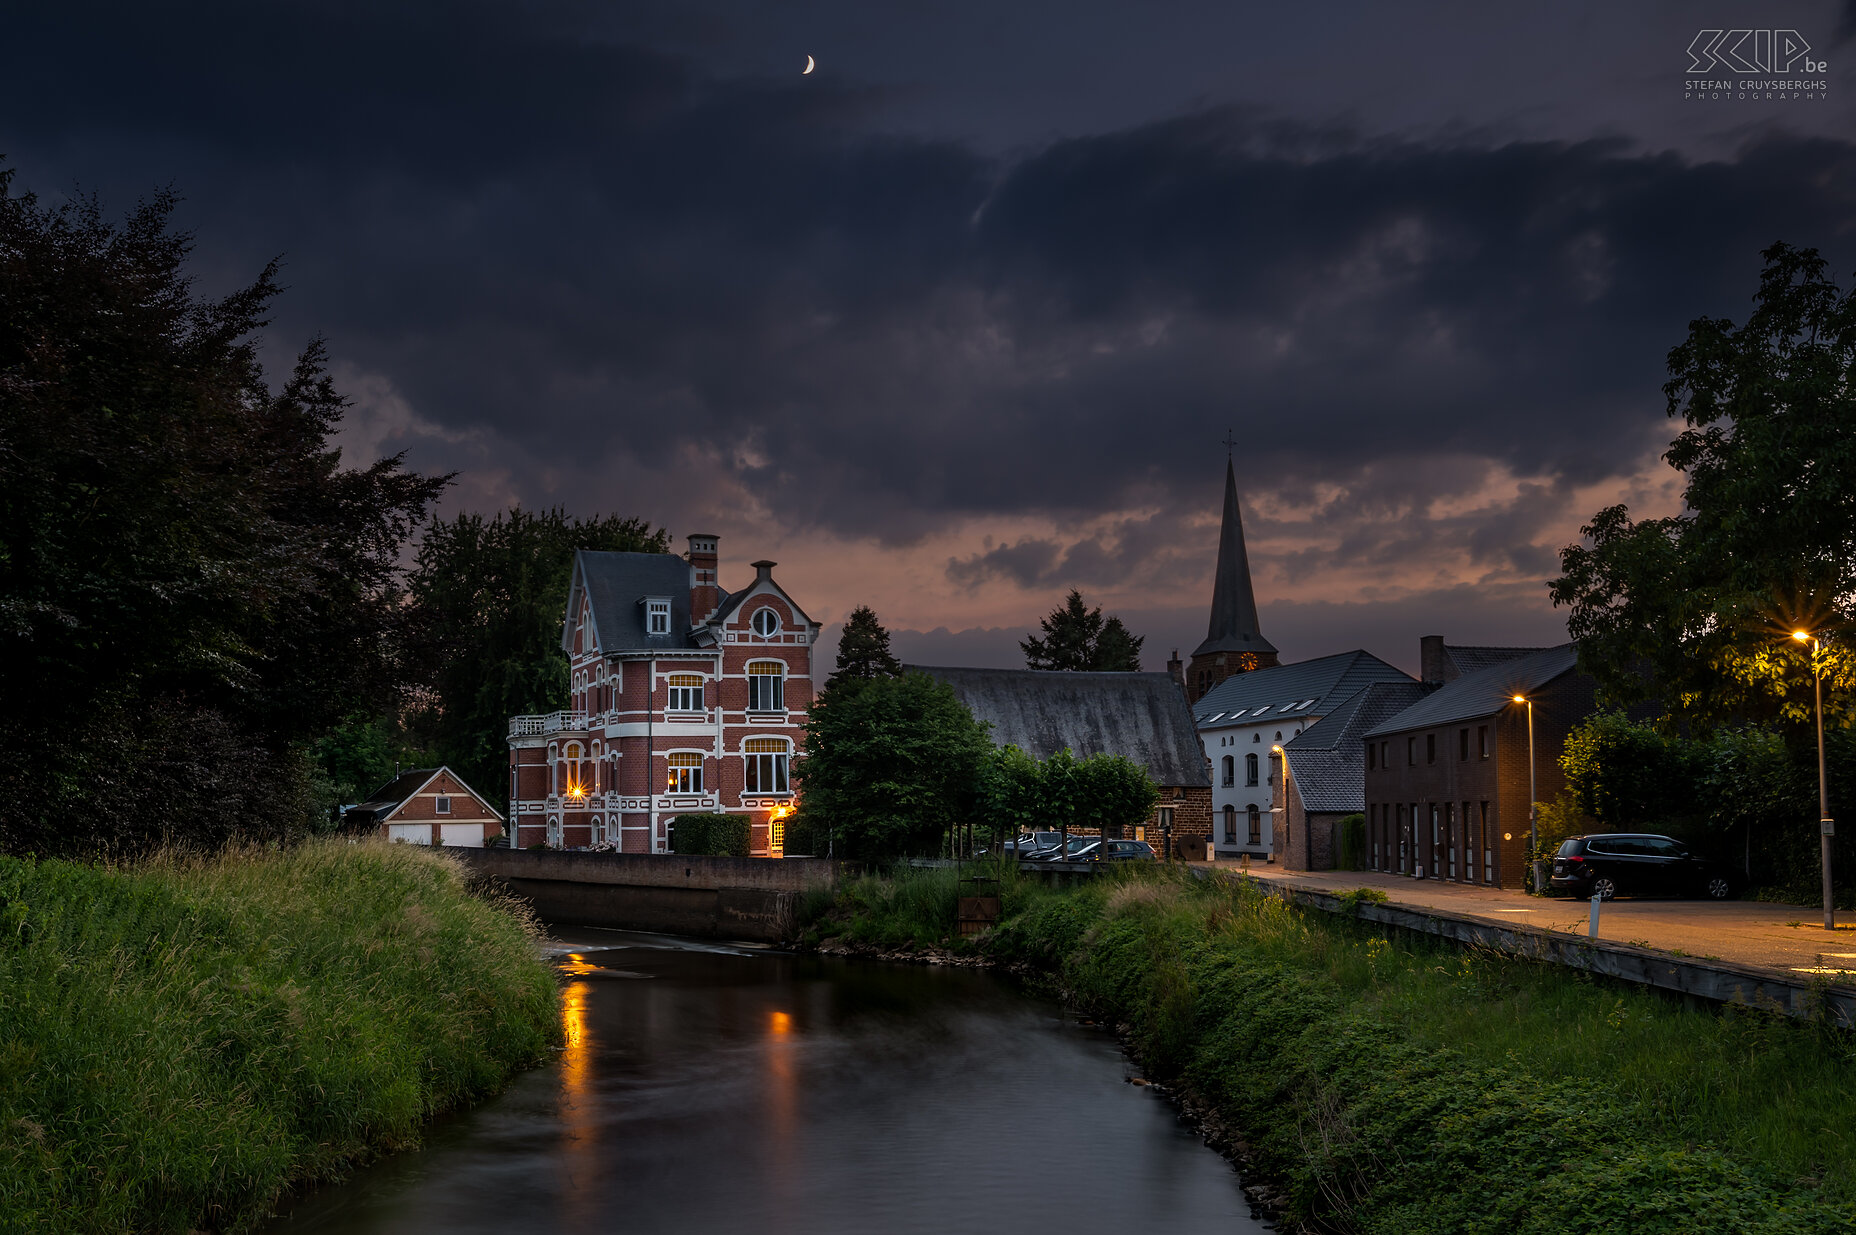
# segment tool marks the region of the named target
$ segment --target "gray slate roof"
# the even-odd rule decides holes
[[[1411,708],[1426,696],[1426,687],[1410,680],[1401,682],[1385,681],[1370,684],[1339,704],[1319,722],[1283,745],[1290,772],[1305,808],[1310,813],[1351,813],[1364,811],[1363,767],[1364,735],[1370,729]]]
[[[1279,717],[1286,720],[1323,715],[1373,681],[1413,682],[1412,677],[1365,651],[1357,650],[1236,675],[1223,681],[1194,705],[1195,721],[1201,728],[1266,721]],[[1283,710],[1313,697],[1315,704],[1292,712]]]
[[[1494,664],[1479,671],[1456,678],[1410,708],[1360,736],[1366,738],[1395,734],[1418,728],[1449,724],[1491,716],[1511,705],[1515,694],[1528,694],[1576,667],[1576,643],[1567,643]]]
[[[1067,747],[1080,758],[1106,753],[1122,755],[1145,767],[1156,784],[1169,787],[1209,787],[1210,776],[1183,689],[1167,673],[1100,673],[919,666],[904,666],[949,684],[978,720],[989,723],[997,746],[1014,745],[1041,759]]]
[[[699,646],[691,639],[690,565],[683,557],[666,553],[611,552],[581,550],[576,552],[574,585],[569,598],[568,615],[574,614],[581,587],[589,597],[600,649],[608,654],[649,651],[694,649]],[[671,607],[670,633],[663,635],[646,635],[644,606],[639,602],[646,597],[668,597]],[[564,631],[564,641],[571,637],[571,631]]]
[[[1250,652],[1273,656],[1278,650],[1262,636],[1244,538],[1233,464],[1228,458],[1222,515],[1221,532],[1214,582],[1214,591],[1207,638],[1192,652],[1194,656],[1223,652],[1234,653]]]
[[[1460,676],[1473,673],[1545,650],[1538,647],[1460,646],[1445,644],[1444,651]]]

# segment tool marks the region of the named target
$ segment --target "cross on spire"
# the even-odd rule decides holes
[[[1236,442],[1233,432],[1228,427],[1226,438],[1222,441],[1227,447],[1227,458],[1232,456]]]

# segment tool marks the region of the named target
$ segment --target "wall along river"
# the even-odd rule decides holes
[[[557,927],[566,1047],[553,1065],[520,1076],[501,1096],[432,1128],[425,1146],[288,1201],[267,1235],[696,1235],[733,1231],[772,1235],[948,1235],[963,1231],[1246,1235],[1270,1229],[1254,1217],[1232,1168],[1192,1132],[1158,1093],[1127,1082],[1133,1070],[1113,1038],[983,972],[823,958],[629,932]]]

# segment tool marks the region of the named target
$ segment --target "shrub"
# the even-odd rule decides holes
[[[1336,823],[1337,841],[1337,868],[1344,870],[1364,870],[1367,846],[1365,816],[1356,812],[1342,818]]]
[[[751,850],[751,820],[749,816],[711,813],[678,815],[671,822],[673,852],[686,856],[716,856],[747,857]]]

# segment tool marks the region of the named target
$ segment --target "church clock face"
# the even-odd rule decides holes
[[[1241,672],[1249,672],[1258,669],[1258,659],[1255,653],[1246,652],[1239,655],[1239,668]]]

